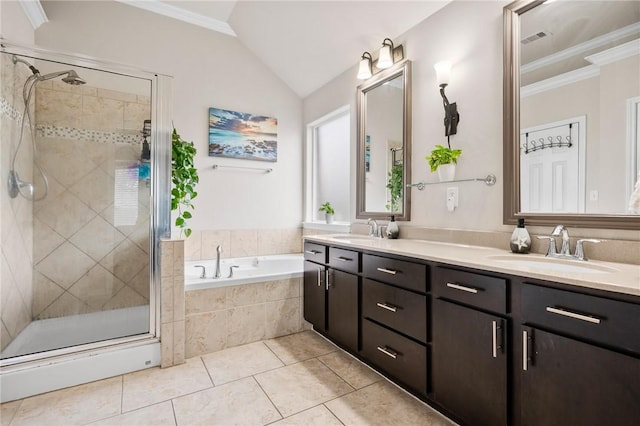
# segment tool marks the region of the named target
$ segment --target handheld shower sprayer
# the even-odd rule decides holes
[[[38,82],[52,79],[63,76],[62,81],[71,85],[79,85],[87,83],[74,71],[69,70],[54,72],[42,75],[37,68],[25,60],[13,54],[12,59],[13,64],[21,63],[27,66],[31,70],[32,74],[26,80],[23,87],[23,92],[24,108],[19,140],[12,157],[7,183],[8,194],[11,198],[15,198],[19,194],[28,200],[37,201],[44,199],[47,195],[49,187],[47,178],[37,161],[36,154],[35,132],[29,106],[31,102],[33,91]],[[22,144],[25,124],[27,120],[29,121],[34,159],[34,164],[42,178],[44,185],[44,194],[36,199],[35,195],[35,188],[34,184],[20,179],[15,167],[16,159]]]

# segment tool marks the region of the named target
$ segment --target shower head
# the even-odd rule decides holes
[[[73,85],[79,85],[87,83],[83,79],[79,77],[75,71],[71,70],[67,70],[65,71],[60,71],[38,76],[37,80],[42,81],[49,80],[55,78],[65,75],[62,79],[65,83]]]
[[[86,81],[78,76],[78,75],[75,71],[71,70],[70,69],[67,76],[62,78],[62,81],[68,84],[73,85],[79,85],[86,84]]]

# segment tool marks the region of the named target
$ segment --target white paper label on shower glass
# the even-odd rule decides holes
[[[132,165],[131,162],[118,161],[117,167],[115,171],[114,196],[114,226],[130,226],[136,224],[138,216],[138,193],[139,171],[137,165]]]

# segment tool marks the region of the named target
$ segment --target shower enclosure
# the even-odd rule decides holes
[[[72,367],[71,360],[110,358],[104,376],[120,371],[114,363],[118,349],[128,350],[122,373],[159,363],[157,301],[158,239],[167,232],[169,220],[168,203],[169,127],[167,93],[170,78],[114,64],[18,46],[3,41],[0,53],[1,83],[0,101],[1,177],[3,184],[0,197],[1,240],[0,373],[3,400],[16,390],[8,386],[22,381],[20,374],[34,375],[37,367]],[[131,350],[145,345],[141,360],[131,363]],[[97,378],[95,370],[85,381]]]

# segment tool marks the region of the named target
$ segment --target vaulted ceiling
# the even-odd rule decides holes
[[[301,97],[305,97],[348,69],[356,65],[364,51],[370,51],[375,58],[384,38],[394,39],[443,7],[450,1],[434,1],[430,0],[414,1],[306,1],[271,1],[267,0],[249,1],[204,1],[116,0],[130,5],[202,26],[238,39]]]

